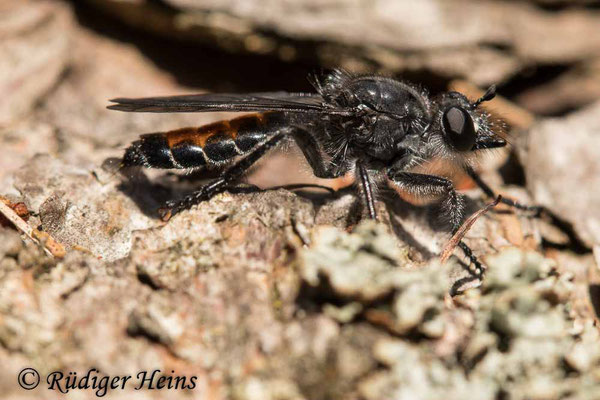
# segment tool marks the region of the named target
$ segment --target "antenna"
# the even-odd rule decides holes
[[[492,100],[496,95],[496,86],[495,84],[490,86],[482,96],[472,104],[472,108],[477,108],[481,103]]]

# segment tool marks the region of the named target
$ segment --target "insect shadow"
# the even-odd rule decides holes
[[[121,180],[116,188],[130,198],[144,215],[154,219],[159,219],[156,210],[166,201],[174,196],[180,196],[193,190],[218,175],[218,171],[203,170],[184,175],[173,173],[167,173],[154,180],[149,178],[143,169],[133,167],[129,168],[120,168],[114,172],[121,176]],[[305,184],[299,183],[262,187],[242,182],[226,187],[225,191],[232,194],[242,194],[261,193],[283,189],[290,191],[301,197],[311,201],[316,209],[330,200],[352,192],[350,186],[337,191],[327,186],[309,183]],[[360,211],[360,202],[357,203],[355,212],[351,210],[352,220],[348,219],[348,226],[361,218],[353,216]],[[110,158],[105,160],[105,164],[113,164],[115,159]]]

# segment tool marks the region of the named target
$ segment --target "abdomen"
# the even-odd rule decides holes
[[[232,160],[236,157],[247,153],[281,129],[282,123],[282,113],[262,113],[244,116],[229,120],[221,121],[199,127],[186,128],[165,132],[142,135],[139,140],[132,143],[126,150],[122,163],[124,167],[137,165],[150,168],[181,169],[223,164]]]

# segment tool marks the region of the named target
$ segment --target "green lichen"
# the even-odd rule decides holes
[[[375,358],[388,368],[367,375],[358,384],[360,394],[366,399],[462,399],[591,399],[600,398],[600,351],[597,347],[599,333],[591,322],[576,330],[569,300],[574,287],[569,274],[559,274],[554,262],[535,252],[509,247],[484,260],[488,268],[482,285],[448,301],[452,281],[448,276],[448,269],[433,261],[419,268],[407,268],[394,239],[381,227],[371,223],[360,224],[352,234],[331,228],[321,228],[314,236],[313,245],[301,256],[301,273],[306,282],[315,287],[324,281],[341,302],[351,299],[347,306],[324,305],[325,312],[343,323],[349,323],[357,312],[388,333],[388,337],[375,342],[372,351]],[[350,306],[353,311],[349,318],[345,311]]]

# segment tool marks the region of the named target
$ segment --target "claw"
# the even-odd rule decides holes
[[[172,209],[168,207],[163,207],[159,209],[158,208],[158,213],[161,220],[165,222],[169,221],[171,219],[172,215]]]

